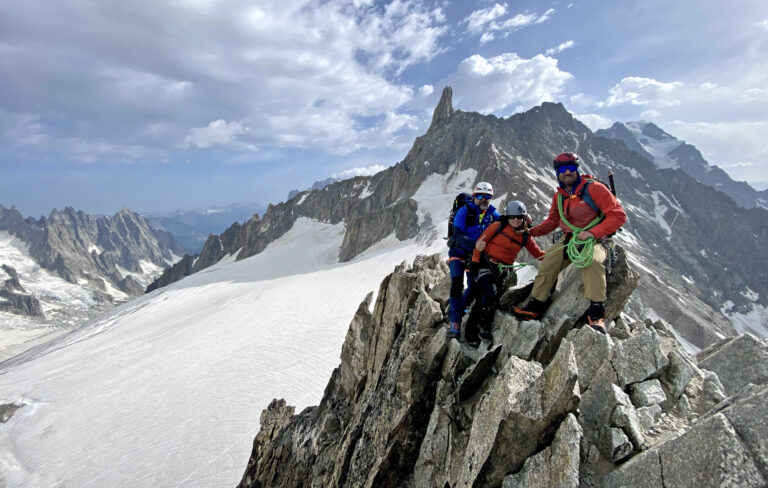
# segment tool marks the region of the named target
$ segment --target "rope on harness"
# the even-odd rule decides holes
[[[591,265],[593,261],[593,255],[595,240],[593,236],[585,240],[581,240],[577,237],[580,232],[590,229],[599,223],[602,219],[604,215],[599,215],[592,221],[583,228],[579,228],[571,224],[565,217],[563,210],[563,198],[561,194],[558,199],[558,207],[560,219],[573,231],[572,238],[567,242],[566,249],[567,256],[573,265],[581,269],[585,268]]]

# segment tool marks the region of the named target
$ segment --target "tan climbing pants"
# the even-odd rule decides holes
[[[535,299],[545,301],[560,272],[572,263],[567,256],[564,243],[566,235],[563,235],[547,252],[540,265],[531,295]],[[581,270],[584,287],[584,296],[591,301],[602,302],[606,301],[606,272],[604,264],[607,256],[607,251],[603,245],[596,243],[593,249],[593,262],[587,267]]]

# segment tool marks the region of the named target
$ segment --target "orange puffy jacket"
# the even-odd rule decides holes
[[[523,235],[517,234],[510,225],[505,225],[501,232],[497,235],[495,235],[502,222],[497,221],[490,225],[481,235],[478,240],[482,239],[487,243],[484,252],[494,261],[509,265],[513,264],[518,254],[522,248]],[[525,244],[525,248],[529,251],[534,258],[539,258],[545,254],[538,246],[534,240],[529,238]],[[473,253],[472,262],[480,262],[481,251],[475,249]]]

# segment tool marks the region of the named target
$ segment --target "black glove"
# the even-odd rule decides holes
[[[480,266],[478,262],[471,261],[469,269],[470,273],[470,275],[474,278],[476,278],[478,274]]]

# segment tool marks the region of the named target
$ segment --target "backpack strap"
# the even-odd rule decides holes
[[[499,225],[491,238],[486,242],[489,243],[496,237],[500,234],[512,242],[524,248],[530,236],[527,232],[524,232],[522,242],[520,242],[510,236],[506,234],[501,234],[508,222],[508,218],[505,216],[499,220]]]
[[[603,213],[595,203],[590,194],[588,190],[589,185],[596,180],[590,179],[586,179],[584,185],[579,193],[579,197],[586,203],[596,212],[602,216],[603,216]]]
[[[476,210],[471,205],[467,205],[466,208],[466,217],[465,221],[467,225],[475,225],[475,220],[477,220],[478,215]]]

